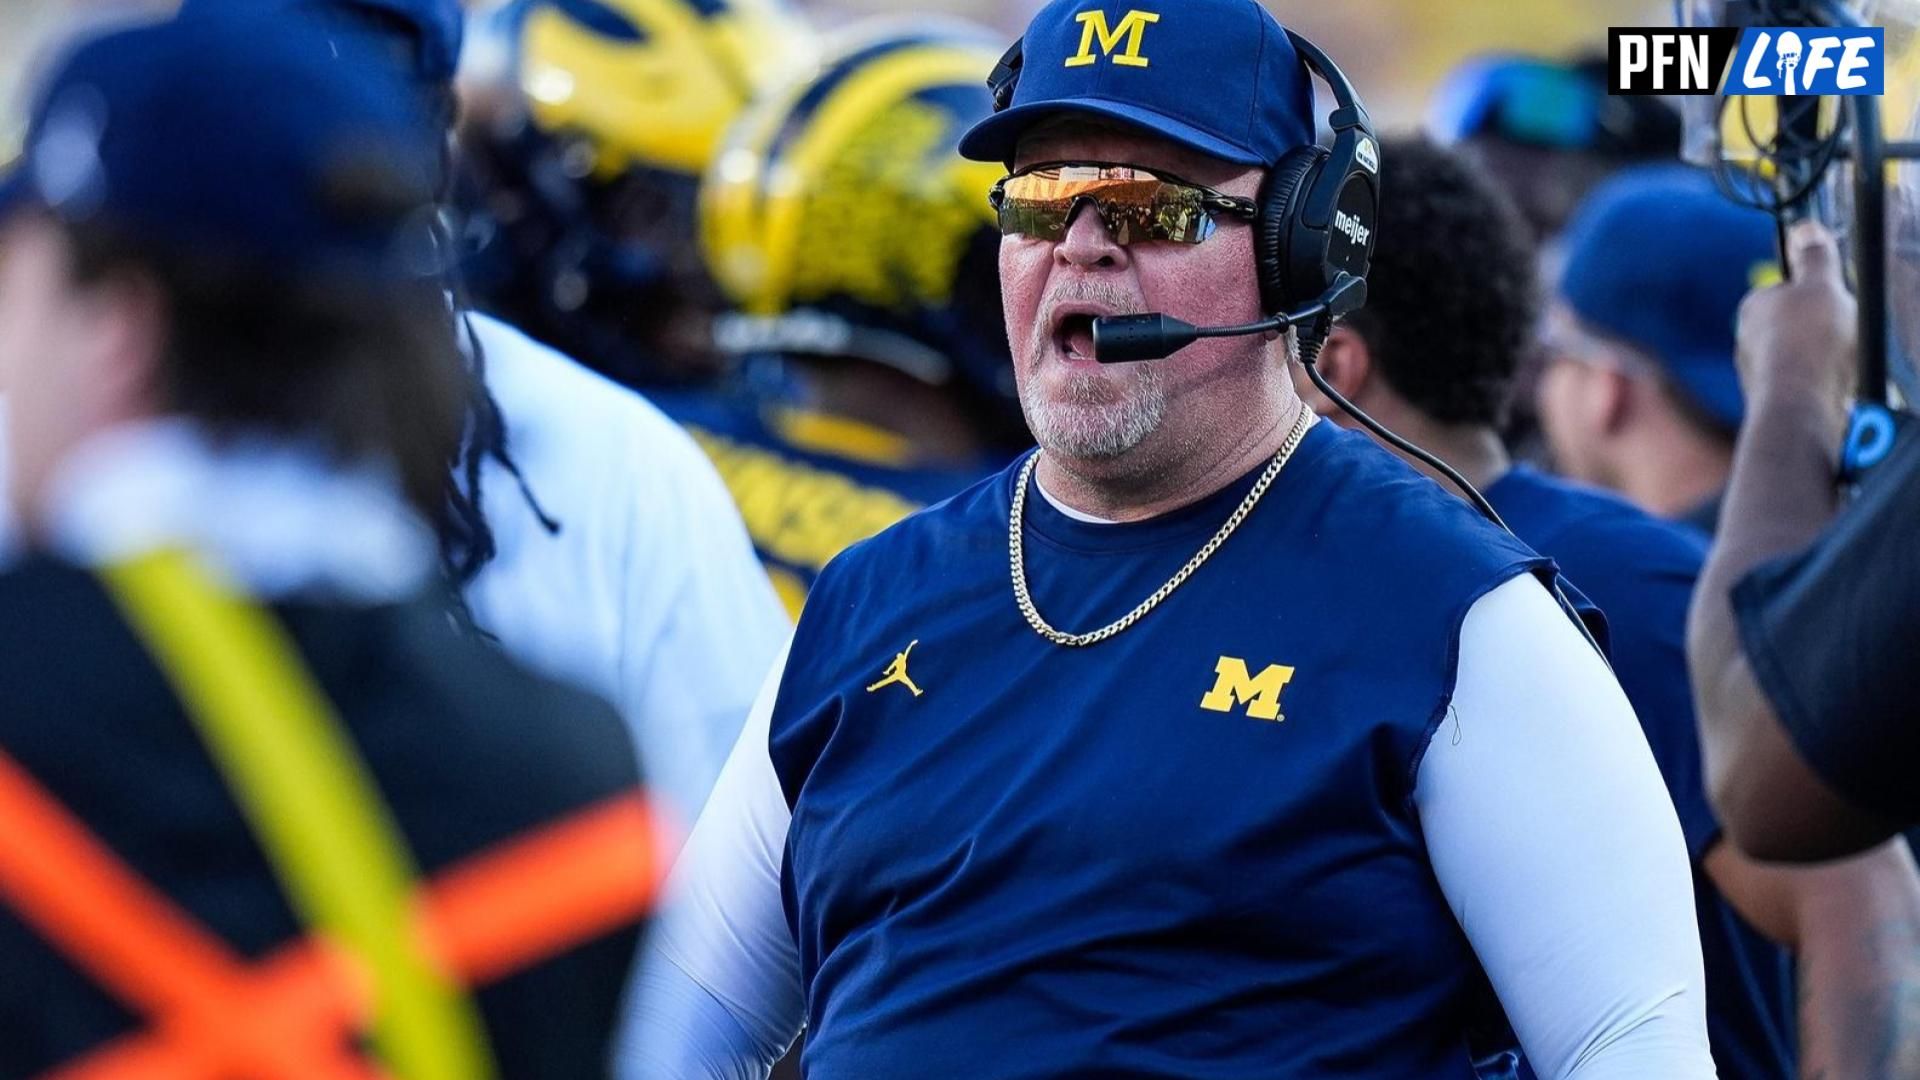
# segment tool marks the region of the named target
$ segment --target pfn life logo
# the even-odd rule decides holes
[[[1884,93],[1884,28],[1870,27],[1841,30],[1822,30],[1783,28],[1749,28],[1745,33],[1733,61],[1726,90],[1728,94],[1803,95],[1879,95]]]
[[[1811,95],[1881,95],[1885,86],[1884,29],[1878,27],[1846,28],[1772,27],[1678,29],[1669,27],[1618,27],[1609,29],[1609,91],[1616,94],[1710,94],[1788,96]]]

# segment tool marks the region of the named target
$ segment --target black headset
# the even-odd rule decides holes
[[[1292,312],[1315,305],[1325,307],[1325,322],[1358,308],[1365,300],[1365,281],[1374,244],[1378,209],[1379,143],[1365,108],[1348,79],[1324,52],[1293,30],[1285,30],[1303,64],[1330,87],[1337,106],[1328,119],[1334,137],[1331,146],[1311,145],[1292,150],[1271,164],[1257,201],[1255,259],[1264,310],[1271,313]],[[1011,107],[1023,65],[1023,40],[1014,42],[987,80],[997,113]]]

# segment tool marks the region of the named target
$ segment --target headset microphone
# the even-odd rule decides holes
[[[1096,318],[1092,326],[1094,358],[1102,364],[1128,363],[1164,358],[1202,338],[1247,336],[1311,325],[1336,318],[1360,307],[1366,298],[1366,279],[1342,272],[1327,293],[1302,309],[1248,324],[1211,327],[1199,327],[1161,312]]]

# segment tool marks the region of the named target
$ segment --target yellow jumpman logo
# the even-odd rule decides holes
[[[884,672],[885,677],[879,682],[867,687],[867,692],[871,693],[894,683],[904,684],[915,697],[921,696],[923,692],[908,675],[907,670],[908,657],[911,651],[918,643],[917,639],[910,643],[906,650],[898,654]]]

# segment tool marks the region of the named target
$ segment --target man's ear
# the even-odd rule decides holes
[[[1357,403],[1361,401],[1372,379],[1372,359],[1369,346],[1364,337],[1345,324],[1336,324],[1324,344],[1316,364],[1321,374],[1334,389],[1349,400]]]
[[[1589,387],[1592,397],[1592,406],[1598,431],[1612,436],[1626,429],[1632,421],[1636,411],[1646,406],[1640,399],[1644,394],[1660,392],[1657,387],[1644,382],[1628,372],[1614,367],[1594,368]]]
[[[86,288],[81,301],[84,308],[90,373],[108,393],[104,400],[116,418],[143,416],[156,411],[165,393],[160,383],[162,361],[169,332],[167,307],[161,287],[141,272],[116,273]]]

